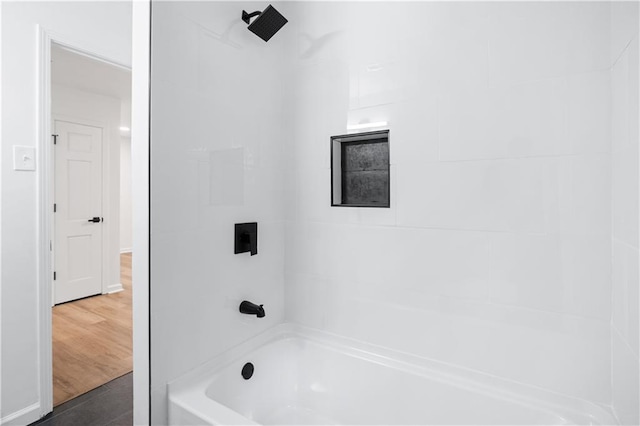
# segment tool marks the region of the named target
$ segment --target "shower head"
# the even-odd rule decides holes
[[[258,16],[247,28],[266,42],[289,21],[281,15],[273,6],[269,5],[263,12],[254,12],[250,14],[243,10],[242,15],[242,20],[249,25],[251,17]]]

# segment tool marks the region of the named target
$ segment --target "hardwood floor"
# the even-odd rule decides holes
[[[131,253],[121,254],[121,282],[125,290],[118,293],[96,296],[53,307],[53,393],[54,407],[75,397],[98,387],[114,379],[132,371],[132,310]]]

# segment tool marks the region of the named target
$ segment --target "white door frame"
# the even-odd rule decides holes
[[[133,291],[133,363],[134,425],[150,424],[151,416],[151,389],[150,290],[150,183],[150,151],[151,55],[151,0],[133,0],[132,25],[132,125],[131,129],[133,229],[133,250],[132,269]]]
[[[100,51],[85,40],[68,35],[60,34],[38,26],[37,30],[38,50],[38,109],[37,114],[38,136],[37,147],[38,241],[38,338],[40,415],[44,416],[53,410],[52,357],[52,327],[53,267],[51,246],[54,234],[53,199],[53,158],[51,99],[51,48],[52,42],[92,58],[127,69],[132,69],[116,60],[93,53]],[[133,72],[134,96],[141,105],[140,94],[146,96],[145,109],[134,114],[134,129],[144,127],[144,131],[132,133],[132,144],[141,145],[132,161],[134,186],[134,195],[146,195],[144,203],[134,203],[134,249],[139,260],[134,262],[134,277],[140,289],[134,292],[133,312],[134,322],[134,380],[137,384],[134,389],[136,424],[149,423],[144,413],[148,414],[149,391],[148,274],[149,247],[148,172],[149,152],[148,125],[149,121],[148,108],[150,17],[149,0],[144,0],[142,14],[138,11],[139,25],[134,18],[134,53],[138,44],[138,55],[146,54],[146,60],[137,59],[136,64],[141,63],[145,65],[142,70]],[[143,179],[137,183],[135,179],[140,173],[144,173]],[[139,6],[134,1],[134,17]],[[142,90],[134,89],[142,83]],[[140,272],[136,275],[136,262]]]

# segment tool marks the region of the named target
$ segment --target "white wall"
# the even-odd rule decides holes
[[[639,356],[640,318],[639,313],[640,285],[638,240],[639,196],[639,131],[640,124],[638,118],[639,88],[638,2],[616,2],[612,4],[611,26],[612,30],[611,47],[612,81],[612,244],[613,251],[612,324],[612,357],[613,403],[616,413],[623,424],[636,425],[640,423]]]
[[[119,236],[120,248],[120,252],[131,252],[133,245],[132,210],[132,191],[131,162],[131,137],[121,137],[120,148],[120,215],[120,232]]]
[[[104,292],[110,292],[123,289],[120,280],[120,220],[121,214],[120,201],[121,175],[120,164],[121,158],[120,113],[121,103],[119,99],[78,90],[64,86],[56,85],[54,80],[52,87],[52,101],[51,108],[53,119],[59,119],[91,125],[98,125],[103,126],[104,132],[103,164],[105,165],[105,173],[103,181],[104,200],[102,213],[105,219],[103,226],[105,230],[104,234],[106,251],[104,258],[103,278],[107,281],[103,287]],[[130,158],[128,166],[130,170]]]
[[[495,3],[303,3],[287,24],[295,37],[285,114],[291,130],[285,137],[290,152],[285,180],[288,185],[285,307],[288,320],[605,404],[611,401],[610,343],[611,241],[611,148],[610,13],[608,3],[499,2]],[[363,121],[390,123],[391,209],[330,208],[329,136],[346,133],[346,125]]]
[[[153,4],[152,14],[151,197],[151,341],[152,424],[166,423],[166,384],[219,353],[282,321],[284,317],[284,209],[282,139],[283,39],[276,37],[267,44],[246,30],[239,18],[242,8],[255,10],[265,5],[260,3],[207,2],[158,2]],[[258,221],[258,255],[234,255],[234,223]],[[238,308],[243,299],[264,305],[267,317],[259,319],[240,314]]]
[[[2,397],[0,418],[11,418],[18,423],[28,423],[46,412],[46,407],[41,407],[38,386],[38,324],[37,231],[37,173],[12,171],[12,145],[36,146],[38,126],[37,117],[37,25],[39,24],[78,46],[125,64],[130,64],[131,48],[131,3],[27,2],[4,2],[2,8],[2,140],[0,150],[1,161],[2,231],[1,241],[2,329]]]

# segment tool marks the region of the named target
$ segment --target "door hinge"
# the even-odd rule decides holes
[[[54,145],[57,144],[57,137],[60,135],[56,134],[52,134],[53,140]]]
[[[55,202],[53,205],[53,212],[55,213],[57,209],[57,205]]]
[[[56,273],[54,270],[53,275],[53,280],[56,280]]]

